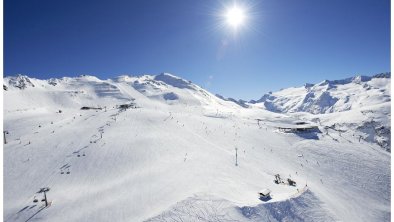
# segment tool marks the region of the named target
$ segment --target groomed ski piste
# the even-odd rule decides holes
[[[357,115],[361,111],[370,110],[376,121],[384,122],[390,119],[390,102],[376,99],[379,95],[374,96],[376,103],[368,107],[362,106],[347,111],[317,114],[273,112],[264,108],[258,103],[250,103],[248,109],[232,102],[221,99],[192,83],[170,74],[162,74],[154,76],[147,75],[138,77],[124,76],[115,79],[103,80],[90,76],[44,80],[35,79],[24,76],[4,78],[4,129],[8,132],[4,146],[4,221],[209,221],[389,221],[391,213],[390,206],[390,153],[374,142],[357,136],[360,132],[349,127],[345,131],[330,127],[333,121],[355,123],[365,121],[363,114]],[[289,133],[277,128],[303,121],[313,124],[316,118],[320,118],[317,131]],[[277,173],[285,180],[289,178],[296,181],[296,186],[273,183]],[[261,200],[257,192],[263,189],[270,189],[271,199]],[[51,188],[46,194],[50,206],[45,207],[42,193],[36,192],[45,187]],[[384,87],[388,92],[390,96],[390,78]]]

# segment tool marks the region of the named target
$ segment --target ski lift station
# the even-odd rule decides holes
[[[297,122],[293,123],[283,123],[277,124],[276,128],[280,131],[278,132],[291,133],[295,133],[314,132],[320,132],[318,126],[303,122]]]
[[[259,192],[260,199],[267,200],[265,199],[270,199],[271,190],[267,189],[264,189]]]

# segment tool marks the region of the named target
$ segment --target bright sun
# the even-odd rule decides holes
[[[225,15],[226,20],[228,24],[229,25],[235,29],[244,24],[245,20],[245,11],[241,8],[235,5],[233,7],[228,9]]]

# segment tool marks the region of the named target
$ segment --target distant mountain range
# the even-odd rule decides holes
[[[110,99],[118,99],[126,101],[130,99],[130,94],[125,92],[124,87],[129,87],[149,98],[171,104],[182,104],[189,105],[200,104],[206,106],[214,104],[225,104],[229,106],[239,105],[243,108],[258,108],[277,113],[304,115],[308,113],[316,115],[314,119],[321,119],[331,126],[339,127],[345,125],[365,133],[363,138],[368,141],[377,143],[386,150],[390,150],[390,129],[391,73],[382,73],[371,76],[357,76],[340,80],[325,80],[316,84],[307,83],[301,87],[293,87],[265,94],[259,99],[249,101],[226,98],[220,95],[214,95],[190,81],[181,78],[168,73],[164,73],[157,75],[129,76],[125,75],[106,80],[101,80],[93,76],[84,75],[77,77],[52,78],[47,80],[41,80],[22,75],[18,75],[14,77],[5,77],[3,87],[4,91],[27,90],[37,92],[49,92],[44,97],[51,97],[62,92],[82,98],[101,98],[98,102],[94,100],[94,105],[99,105]],[[60,99],[49,98],[50,102],[56,101],[73,106],[93,103],[89,99],[83,102],[79,100],[70,101],[70,96]],[[348,118],[342,119],[334,118],[336,121],[331,121],[335,115],[317,115],[321,114],[333,114],[348,111],[357,117],[360,112],[364,118]],[[18,106],[27,103],[14,104]],[[19,101],[24,100],[22,97]]]

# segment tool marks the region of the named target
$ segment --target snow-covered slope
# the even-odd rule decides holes
[[[250,101],[249,106],[254,106],[275,112],[298,116],[317,122],[323,127],[329,127],[335,130],[350,131],[356,136],[368,142],[376,143],[386,150],[391,151],[391,126],[390,122],[391,116],[391,73],[382,73],[371,77],[365,76],[358,76],[341,80],[336,80],[332,81],[326,80],[317,84],[306,84],[302,87],[296,87],[284,89],[277,92],[265,94],[263,97],[256,101]],[[315,115],[307,115],[309,113]]]
[[[102,81],[94,76],[42,80],[21,76],[4,78],[4,128],[9,132],[6,136],[7,142],[4,146],[4,221],[266,221],[388,221],[390,217],[390,153],[382,150],[378,145],[361,140],[347,132],[338,131],[340,125],[326,130],[320,126],[322,132],[300,133],[282,133],[277,130],[278,126],[289,124],[305,119],[312,120],[314,115],[306,113],[285,114],[268,111],[256,105],[245,108],[230,101],[224,101],[190,82],[169,74],[122,77]],[[273,183],[275,173],[296,180],[297,186]],[[42,207],[42,194],[35,193],[42,187],[50,187],[47,197],[50,203],[50,207]],[[270,188],[272,199],[263,201],[258,198],[258,190]],[[320,117],[322,123],[347,118],[338,111],[334,119]],[[123,109],[126,104],[134,104],[137,108]],[[364,118],[360,115],[349,116],[355,120]],[[91,107],[84,111],[80,107]]]
[[[79,77],[73,78],[66,77],[58,79],[40,80],[21,75],[14,77],[5,77],[3,87],[6,96],[13,99],[9,100],[5,100],[4,107],[5,112],[23,111],[52,108],[56,109],[79,108],[83,106],[91,106],[100,107],[109,106],[118,103],[126,103],[137,98],[145,98],[140,102],[148,101],[148,106],[152,104],[151,101],[158,101],[165,104],[190,105],[196,105],[202,107],[209,105],[214,105],[230,107],[236,107],[236,105],[230,102],[223,101],[200,87],[188,81],[167,73],[154,76],[150,75],[145,75],[136,77],[130,76],[120,76],[114,79],[101,80],[93,76],[83,75]]]

